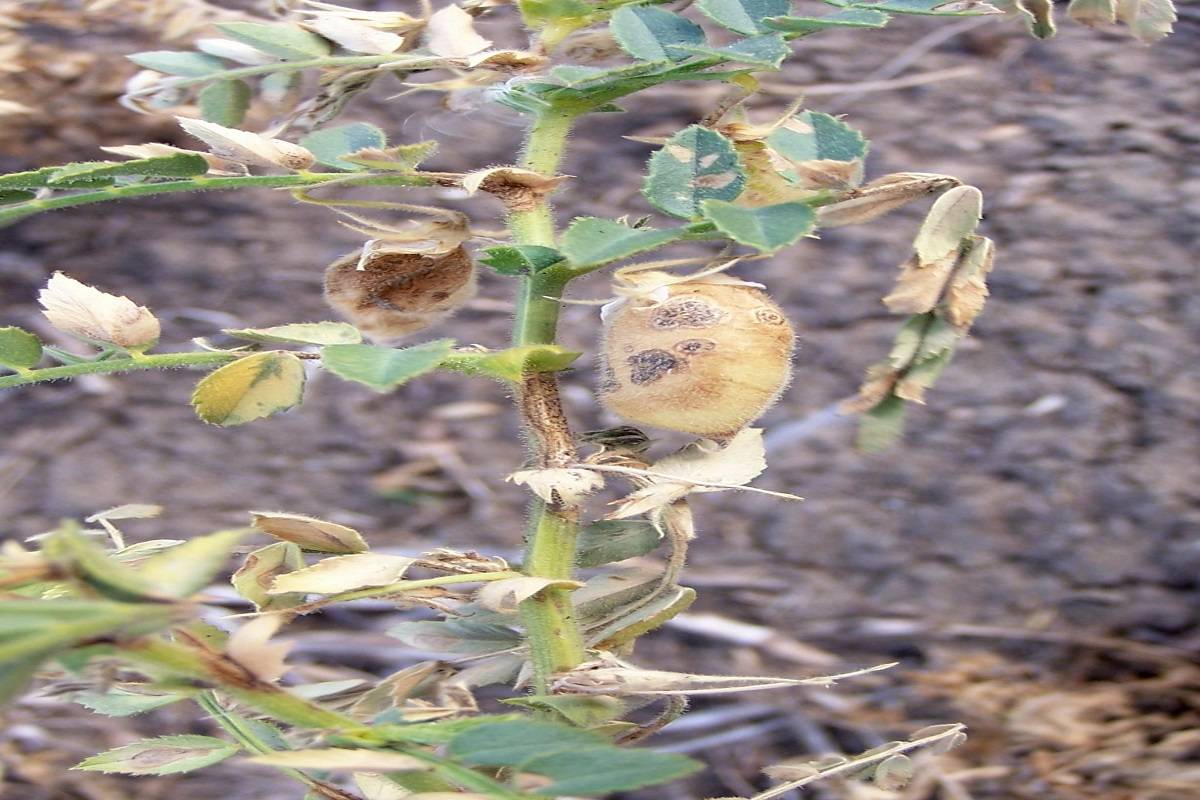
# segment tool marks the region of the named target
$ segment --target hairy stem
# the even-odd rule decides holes
[[[577,666],[583,659],[583,638],[573,612],[570,594],[567,589],[549,588],[522,604],[521,610],[534,669],[534,691],[547,694],[553,673]],[[553,374],[540,373],[527,376],[517,391],[517,404],[530,437],[534,465],[539,468],[564,467],[575,460],[573,441],[561,404],[557,380]],[[578,510],[564,504],[552,506],[539,500],[532,503],[523,566],[525,575],[554,579],[572,578],[579,523]],[[567,280],[560,274],[548,272],[522,278],[517,303],[513,345],[555,344],[560,297]],[[539,116],[528,133],[521,166],[546,175],[556,174],[574,116],[557,110]],[[551,204],[542,196],[531,207],[510,213],[509,226],[515,243],[554,247],[555,227]]]
[[[116,358],[99,361],[89,361],[61,366],[19,371],[15,374],[0,377],[0,389],[8,388],[93,374],[108,374],[141,370],[220,365],[242,358],[249,354],[242,352],[218,352],[203,351],[199,352],[157,354],[125,358]]]

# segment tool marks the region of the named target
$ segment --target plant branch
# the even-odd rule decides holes
[[[548,694],[552,673],[576,667],[584,658],[582,637],[567,588],[549,588],[521,604],[521,610],[534,669],[534,692]],[[517,392],[517,404],[529,435],[535,466],[542,468],[570,465],[576,458],[572,436],[562,408],[556,375],[545,373],[527,375]],[[579,523],[578,509],[565,505],[551,506],[537,499],[531,505],[523,568],[526,575],[568,581],[573,575]],[[561,294],[569,277],[552,272],[521,278],[512,343],[516,346],[555,343]],[[574,115],[556,108],[539,115],[528,133],[521,166],[552,177],[558,170]],[[532,207],[511,212],[508,223],[515,243],[554,247],[555,231],[552,207],[546,197],[538,197]]]
[[[199,352],[155,354],[95,361],[86,361],[62,366],[28,370],[0,377],[0,389],[11,388],[30,384],[64,379],[93,374],[108,374],[131,371],[217,365],[233,361],[251,354],[246,352],[223,352],[201,351]]]

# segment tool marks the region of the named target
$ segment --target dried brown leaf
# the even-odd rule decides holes
[[[115,344],[122,347],[145,347],[157,341],[160,334],[160,323],[147,308],[137,305],[126,297],[108,294],[71,278],[60,272],[55,272],[39,295],[39,301],[44,309],[43,313],[53,326],[66,333],[94,341]]]

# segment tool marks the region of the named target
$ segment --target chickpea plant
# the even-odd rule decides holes
[[[681,715],[688,696],[830,682],[861,673],[808,679],[675,674],[633,664],[634,643],[691,605],[696,592],[680,583],[693,525],[689,494],[741,490],[790,499],[749,485],[766,467],[760,430],[751,426],[788,385],[795,336],[784,312],[754,278],[754,262],[790,247],[814,248],[819,229],[870,222],[908,203],[936,197],[883,303],[904,318],[891,351],[872,368],[846,412],[861,414],[861,445],[878,449],[898,438],[908,405],[921,402],[984,306],[994,245],[978,231],[982,194],[952,177],[918,172],[865,177],[866,139],[842,119],[795,105],[773,118],[753,110],[758,74],[778,70],[797,44],[834,28],[877,29],[903,13],[947,17],[1008,13],[1043,38],[1055,30],[1050,0],[878,0],[794,9],[791,0],[700,0],[672,4],[643,0],[469,0],[435,10],[365,11],[308,0],[282,5],[273,20],[231,16],[191,50],[141,52],[124,104],[147,113],[177,107],[197,150],[152,143],[105,148],[123,159],[81,162],[0,176],[0,223],[90,203],[187,191],[273,188],[323,206],[365,240],[325,271],[325,300],[344,319],[223,331],[242,346],[159,351],[160,325],[151,310],[55,272],[39,298],[50,324],[91,346],[88,356],[66,352],[17,327],[0,328],[0,389],[94,374],[184,367],[208,371],[194,388],[194,410],[207,424],[238,426],[301,404],[307,363],[384,393],[438,369],[502,381],[510,387],[529,438],[528,459],[508,477],[531,492],[522,563],[445,549],[403,557],[373,553],[359,531],[313,517],[255,510],[249,529],[126,544],[120,520],[155,515],[156,507],[124,506],[60,525],[29,548],[7,541],[0,554],[0,694],[11,699],[39,675],[97,713],[124,716],[187,700],[199,704],[225,736],[177,735],[143,740],[88,758],[76,768],[147,776],[186,772],[235,757],[276,767],[316,799],[599,797],[672,781],[701,768],[688,757],[633,747]],[[572,184],[558,169],[573,125],[586,115],[619,112],[622,98],[677,81],[724,84],[726,91],[710,114],[653,145],[641,194],[661,217],[577,218],[560,230],[550,202]],[[411,90],[476,91],[529,118],[524,147],[516,162],[462,174],[425,170],[436,142],[389,142],[384,130],[359,122],[331,124],[356,95],[384,76],[399,76]],[[389,632],[413,648],[447,654],[331,696],[283,682],[288,645],[271,638],[294,618],[365,597],[432,609],[434,618],[398,623]],[[577,435],[564,415],[556,376],[579,356],[556,343],[557,316],[571,280],[611,267],[612,295],[598,321],[599,401],[631,426]],[[962,726],[946,724],[850,759],[768,768],[775,785],[753,799],[768,800],[833,773],[896,787],[910,771],[909,750],[954,745]],[[444,339],[396,345],[461,307],[474,293],[478,263],[513,281],[515,326],[509,345],[489,349]],[[1169,0],[1071,0],[1066,13],[1088,24],[1122,22],[1146,42],[1167,35],[1175,16]],[[456,210],[355,196],[358,189],[392,192],[440,187],[492,196],[505,211],[506,242]],[[246,605],[225,630],[205,621],[206,590],[236,551],[242,556],[231,583]],[[526,50],[497,49],[473,27],[478,17],[518,13],[532,36]],[[679,451],[652,459],[641,425],[690,433],[697,439]],[[630,487],[600,520],[585,520],[589,497],[606,485]],[[503,713],[480,711],[475,690],[504,683],[515,688]],[[282,110],[265,133],[239,128],[253,103]],[[708,257],[646,257],[679,242],[710,248]],[[612,565],[662,549],[663,569]]]

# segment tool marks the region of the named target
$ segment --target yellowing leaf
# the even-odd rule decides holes
[[[429,763],[402,753],[364,749],[326,748],[303,750],[278,751],[249,758],[247,762],[271,766],[298,769],[347,770],[377,770],[392,771],[423,770],[432,768]]]
[[[491,41],[479,35],[474,29],[472,16],[458,6],[452,5],[438,10],[429,18],[425,31],[425,44],[428,50],[435,55],[450,58],[464,58],[484,50],[491,45]]]
[[[270,642],[271,638],[288,619],[284,614],[269,614],[255,618],[243,625],[229,637],[226,649],[227,655],[261,681],[273,683],[283,676],[288,668],[285,663],[285,659],[295,642]]]
[[[294,542],[306,550],[339,554],[361,553],[367,550],[368,546],[359,533],[351,528],[334,523],[307,516],[277,512],[251,512],[253,516],[252,525],[259,530],[284,541]]]
[[[302,362],[293,354],[281,352],[266,352],[241,358],[214,371],[199,382],[192,396],[192,404],[202,421],[221,426],[239,425],[289,409],[300,402],[305,382],[305,374]]]
[[[315,156],[304,147],[288,142],[202,120],[177,117],[179,124],[186,132],[208,144],[214,155],[240,163],[264,166],[277,166],[292,170],[304,170],[315,164]]]
[[[43,313],[54,326],[65,333],[91,340],[114,344],[124,347],[145,347],[156,342],[160,334],[160,323],[147,308],[139,306],[126,297],[108,294],[71,278],[60,272],[55,272],[39,295],[39,301],[44,309]]]
[[[276,577],[268,593],[272,595],[289,592],[300,592],[318,594],[335,594],[367,587],[383,586],[399,581],[416,559],[380,554],[355,554],[324,559],[309,567]]]

